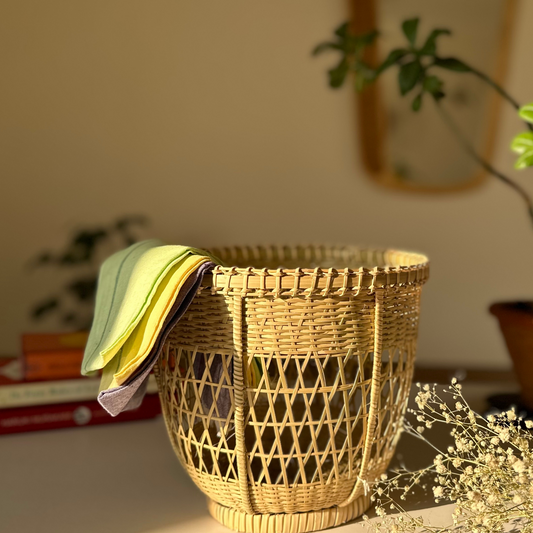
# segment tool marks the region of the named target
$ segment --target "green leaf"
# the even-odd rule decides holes
[[[525,132],[516,136],[513,140],[510,147],[512,151],[518,154],[522,154],[528,151],[533,150],[533,132]]]
[[[382,64],[378,67],[377,72],[378,76],[380,74],[408,54],[410,50],[402,49],[393,49],[389,54]]]
[[[334,34],[342,38],[344,38],[348,35],[349,31],[349,22],[345,22],[335,29]]]
[[[431,32],[422,48],[419,51],[421,55],[436,55],[436,40],[438,36],[443,35],[450,35],[451,31],[447,29],[436,29]]]
[[[372,44],[378,35],[378,31],[376,30],[371,31],[371,32],[357,36],[357,38],[358,42],[362,44],[364,46],[368,46]]]
[[[516,169],[522,169],[533,166],[533,150],[529,150],[529,151],[524,152],[517,160],[514,165]]]
[[[406,20],[402,24],[402,29],[404,34],[412,46],[414,46],[416,41],[418,25],[419,23],[419,18],[415,18]]]
[[[525,121],[531,123],[533,123],[533,103],[530,103],[520,108],[519,112],[519,116]]]
[[[344,49],[348,55],[354,54],[359,57],[365,49],[373,43],[378,34],[377,30],[369,33],[356,36],[350,34],[345,40]]]
[[[358,74],[355,77],[354,82],[355,90],[358,92],[362,92],[365,87],[366,87],[367,83],[367,82],[364,77]]]
[[[455,58],[450,57],[448,58],[440,58],[436,57],[434,64],[439,67],[458,72],[468,72],[473,71],[468,65],[461,61]]]
[[[420,110],[422,102],[422,97],[423,93],[419,93],[415,98],[412,103],[412,110],[416,112],[417,112]]]
[[[55,261],[55,257],[53,256],[51,252],[44,252],[34,259],[34,266],[49,264]]]
[[[40,303],[33,308],[31,317],[35,319],[39,319],[46,315],[50,312],[58,308],[59,302],[57,298],[51,298],[47,300]]]
[[[377,76],[377,70],[373,69],[366,64],[362,62],[357,62],[354,69],[356,74],[355,79],[355,89],[360,92],[369,84],[376,80]]]
[[[329,79],[329,83],[332,88],[338,88],[342,86],[345,80],[349,70],[348,62],[346,58],[347,57],[343,57],[338,65],[332,69],[328,70]]]
[[[94,299],[96,291],[97,283],[97,278],[93,276],[89,276],[81,279],[76,280],[72,282],[66,287],[69,292],[79,300],[84,301],[90,301]]]
[[[442,92],[443,82],[437,76],[431,75],[433,76],[427,76],[424,80],[423,85],[423,89],[428,92],[434,95]]]
[[[401,94],[404,95],[413,89],[419,80],[420,76],[422,72],[422,66],[418,60],[414,60],[401,66],[399,73],[399,78],[398,78],[400,89]]]
[[[314,56],[318,55],[327,50],[342,50],[342,48],[339,44],[331,42],[325,42],[318,44],[312,51],[312,55]]]

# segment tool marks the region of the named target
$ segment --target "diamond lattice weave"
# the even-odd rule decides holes
[[[427,259],[421,255],[387,251],[366,251],[351,247],[289,247],[285,248],[242,248],[211,250],[232,268],[217,267],[170,335],[158,364],[157,374],[165,419],[171,441],[180,461],[200,489],[211,498],[210,510],[217,519],[239,531],[261,531],[268,523],[278,531],[309,531],[335,525],[360,514],[369,502],[365,494],[365,481],[371,481],[384,472],[393,454],[412,378],[418,325],[421,288],[428,275]],[[309,513],[306,519],[300,514],[296,523],[293,513]]]

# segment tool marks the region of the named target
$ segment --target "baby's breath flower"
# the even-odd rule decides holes
[[[455,379],[449,388],[443,392],[454,399],[455,410],[447,405],[440,397],[435,386],[417,384],[419,389],[415,399],[418,409],[407,410],[420,424],[416,428],[406,423],[406,433],[416,433],[419,439],[429,442],[424,433],[424,429],[431,429],[435,422],[444,422],[450,425],[450,432],[454,444],[435,456],[431,465],[415,472],[401,471],[388,479],[382,476],[372,498],[378,502],[378,521],[365,520],[369,528],[376,533],[412,533],[421,529],[437,533],[449,532],[449,528],[426,527],[424,520],[406,513],[395,500],[397,493],[402,501],[417,486],[424,490],[430,489],[436,502],[444,501],[456,504],[450,516],[456,531],[463,533],[497,533],[518,525],[523,533],[533,533],[533,436],[524,428],[533,429],[533,420],[522,421],[513,410],[483,418],[470,409],[461,392],[461,387]],[[386,515],[384,505],[389,509],[400,515]]]
[[[501,428],[499,432],[499,439],[504,443],[508,441],[510,437],[510,432],[508,428]]]
[[[444,490],[442,486],[435,486],[437,487],[433,487],[433,492],[435,497],[438,498],[442,497],[444,494]]]
[[[518,459],[515,461],[513,461],[512,467],[514,471],[518,473],[522,473],[526,471],[526,466],[522,460]]]
[[[440,464],[436,466],[436,472],[440,474],[444,474],[448,472],[448,469],[442,464]]]

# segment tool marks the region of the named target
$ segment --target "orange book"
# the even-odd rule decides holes
[[[27,333],[22,335],[22,352],[24,379],[31,381],[41,380],[72,379],[81,377],[81,367],[84,349],[88,338],[88,332],[83,332],[57,333]]]
[[[24,378],[27,380],[47,380],[77,378],[81,376],[81,367],[84,350],[79,348],[69,350],[38,352],[28,352],[23,354]]]
[[[23,353],[38,352],[67,350],[78,349],[84,349],[86,344],[89,333],[85,331],[80,332],[60,333],[27,333],[22,335],[22,349]]]

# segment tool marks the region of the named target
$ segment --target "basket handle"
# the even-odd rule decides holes
[[[370,402],[367,425],[360,471],[350,495],[345,501],[338,505],[338,507],[343,507],[348,505],[361,495],[362,490],[366,492],[365,484],[371,457],[371,451],[377,425],[377,415],[379,398],[381,391],[382,345],[382,339],[383,317],[382,309],[383,303],[383,289],[375,289],[375,296],[374,335],[374,345],[373,350],[374,358],[372,372]]]
[[[233,372],[234,396],[234,412],[235,434],[236,442],[235,449],[237,464],[238,483],[241,499],[241,509],[247,513],[254,514],[254,510],[251,501],[248,480],[247,455],[245,439],[244,407],[245,403],[243,365],[243,347],[242,338],[243,316],[243,297],[239,294],[233,295],[233,311],[232,315],[233,325],[233,341],[234,349]]]

